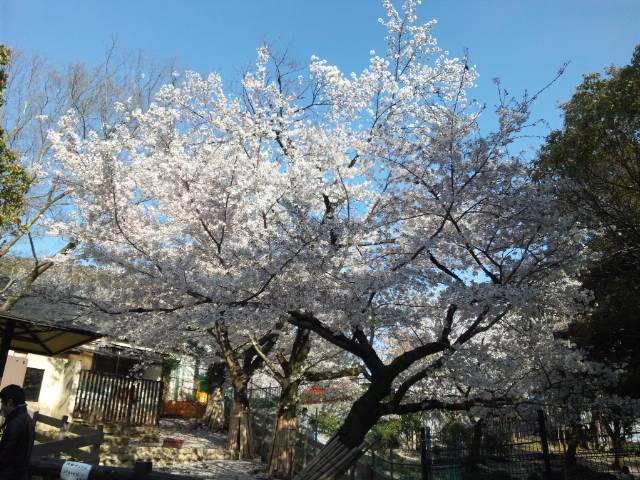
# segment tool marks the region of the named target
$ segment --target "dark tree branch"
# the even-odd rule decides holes
[[[261,358],[263,362],[270,371],[277,381],[280,383],[283,381],[283,377],[279,370],[275,366],[264,352],[260,346],[257,340],[251,335],[250,339],[254,349],[257,355]]]
[[[513,400],[509,398],[495,398],[493,399],[473,399],[452,403],[444,402],[439,400],[431,399],[418,402],[408,403],[399,405],[385,404],[382,407],[384,415],[393,414],[402,414],[436,410],[445,411],[467,411],[474,407],[489,407],[496,408],[513,405]]]
[[[409,368],[417,361],[434,354],[445,350],[449,348],[449,344],[444,344],[439,341],[430,342],[415,348],[412,350],[405,352],[397,357],[390,363],[388,367],[394,378],[401,373]]]
[[[464,333],[459,336],[454,345],[458,346],[464,343],[474,336],[491,328],[507,314],[511,308],[511,305],[507,305],[502,312],[498,314],[490,321],[485,325],[481,327],[479,326],[485,317],[489,310],[488,306],[481,312],[473,323]]]
[[[242,369],[249,379],[256,370],[261,367],[264,361],[262,357],[258,353],[253,345],[251,345],[242,353]],[[264,355],[267,356],[275,345],[280,334],[281,323],[277,323],[274,330],[270,330],[257,340],[258,345]]]
[[[399,405],[406,394],[411,387],[421,380],[425,378],[436,369],[441,367],[444,362],[444,358],[441,357],[425,368],[413,374],[399,386],[391,401],[390,400],[389,405]]]
[[[440,336],[439,342],[444,345],[450,345],[449,336],[451,332],[455,313],[457,311],[457,307],[455,304],[451,304],[448,308],[443,329]]]
[[[296,311],[289,311],[288,322],[295,326],[310,330],[317,334],[322,338],[339,347],[361,358],[372,374],[384,368],[384,364],[366,338],[364,338],[365,343],[347,337],[342,333],[333,331],[321,323],[312,313]],[[356,329],[355,335],[359,336]]]
[[[445,266],[445,265],[438,261],[430,251],[428,251],[429,257],[429,258],[434,265],[440,270],[453,278],[457,281],[461,283],[464,283],[462,279],[454,272]]]
[[[471,338],[476,334],[476,330],[480,324],[486,316],[489,311],[489,307],[485,307],[478,315],[471,325],[457,338],[454,344],[457,345],[461,345],[467,341]]]

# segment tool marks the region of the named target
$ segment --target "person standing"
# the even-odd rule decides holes
[[[35,429],[34,424],[27,411],[24,389],[17,385],[8,385],[0,391],[0,408],[6,420],[0,429],[1,434],[0,441],[0,480],[27,480],[29,476],[28,468],[35,435]]]
[[[299,422],[300,430],[304,437],[305,437],[305,441],[309,439],[311,435],[311,420],[306,407],[303,407],[301,413],[299,417]]]

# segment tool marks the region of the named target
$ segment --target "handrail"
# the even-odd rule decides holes
[[[173,474],[161,472],[155,472],[151,471],[151,462],[138,462],[133,469],[118,467],[91,465],[86,465],[90,470],[86,478],[93,480],[130,480],[133,478],[143,478],[146,480],[198,480],[198,477]],[[31,461],[29,469],[30,474],[58,478],[60,475],[63,467],[66,462],[64,460],[52,459],[36,459]]]

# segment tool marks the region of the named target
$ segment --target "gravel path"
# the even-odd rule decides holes
[[[166,438],[178,439],[183,441],[183,447],[188,448],[214,448],[225,449],[227,440],[226,433],[219,432],[215,432],[205,427],[199,427],[191,420],[162,418],[159,422],[159,427],[157,432],[152,435],[142,435],[138,438],[132,437],[129,444],[133,446],[138,446],[161,445],[163,440]]]
[[[261,480],[269,478],[264,473],[265,466],[258,462],[235,460],[211,460],[193,463],[181,464],[155,468],[153,470],[177,474],[194,476],[204,480]],[[178,419],[160,419],[160,438],[170,437],[184,440],[184,447],[226,448],[226,433],[212,432],[209,428],[195,427],[193,421]]]

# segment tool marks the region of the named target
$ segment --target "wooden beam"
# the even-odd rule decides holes
[[[83,436],[66,438],[59,440],[33,445],[32,458],[44,457],[51,454],[58,454],[62,452],[66,452],[69,449],[75,449],[87,446],[91,446],[97,443],[102,443],[103,439],[103,435],[100,431],[91,435],[87,435]]]
[[[134,476],[134,470],[120,467],[112,467],[93,465],[89,476],[90,480],[131,480]],[[65,462],[64,460],[39,458],[30,460],[29,473],[32,475],[49,476],[54,478],[58,478]],[[145,480],[199,480],[199,477],[171,474],[159,472],[147,471],[145,474]],[[145,470],[150,467],[146,466]]]

